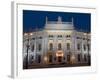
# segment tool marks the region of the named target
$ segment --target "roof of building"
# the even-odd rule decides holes
[[[73,17],[71,22],[68,22],[62,21],[62,19],[59,15],[58,20],[59,21],[48,21],[48,18],[46,16],[46,22],[44,28],[37,28],[33,30],[29,31],[32,32],[34,32],[46,30],[75,30],[81,32],[86,32],[87,33],[89,31],[85,31],[80,29],[76,29],[74,26],[74,22]]]
[[[72,29],[70,30],[74,29],[73,21],[73,17],[71,22],[63,22],[60,16],[58,17],[58,21],[48,21],[47,17],[46,20],[45,29],[50,30],[67,30]]]

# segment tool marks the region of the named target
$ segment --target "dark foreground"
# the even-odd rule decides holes
[[[57,65],[53,64],[41,64],[37,65],[33,64],[32,65],[28,65],[28,68],[26,68],[26,66],[23,67],[23,69],[33,69],[46,68],[53,68],[66,67],[77,67],[86,66],[90,66],[90,64],[86,63],[79,63],[77,64],[55,64]]]

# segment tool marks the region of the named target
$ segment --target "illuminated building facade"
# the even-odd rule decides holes
[[[58,21],[48,21],[47,17],[46,20],[46,22],[44,28],[45,29],[39,29],[33,30],[33,32],[24,33],[23,38],[23,59],[25,62],[25,59],[28,53],[28,64],[71,64],[88,63],[90,60],[90,52],[91,38],[91,34],[86,32],[75,30],[73,19],[73,17],[71,22],[63,22],[60,16],[58,17]]]

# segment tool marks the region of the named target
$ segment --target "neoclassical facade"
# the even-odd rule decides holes
[[[24,33],[23,38],[23,59],[24,63],[26,61],[26,57],[28,57],[28,64],[38,64],[63,64],[61,63],[67,64],[71,64],[84,63],[88,63],[90,60],[91,51],[90,53],[91,37],[91,35],[88,31],[88,33],[81,31],[75,30],[75,27],[73,23],[73,18],[71,22],[63,22],[61,18],[62,17],[58,17],[58,21],[48,21],[46,17],[46,22],[44,28],[45,29],[37,29],[32,32]]]

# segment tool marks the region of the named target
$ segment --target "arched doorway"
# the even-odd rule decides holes
[[[64,54],[62,50],[60,50],[56,52],[56,55],[57,63],[62,63],[63,62],[63,58]]]
[[[52,51],[48,51],[47,56],[47,64],[52,64],[53,62],[53,52]]]
[[[49,59],[48,62],[51,63],[52,63],[52,55],[49,55]]]

